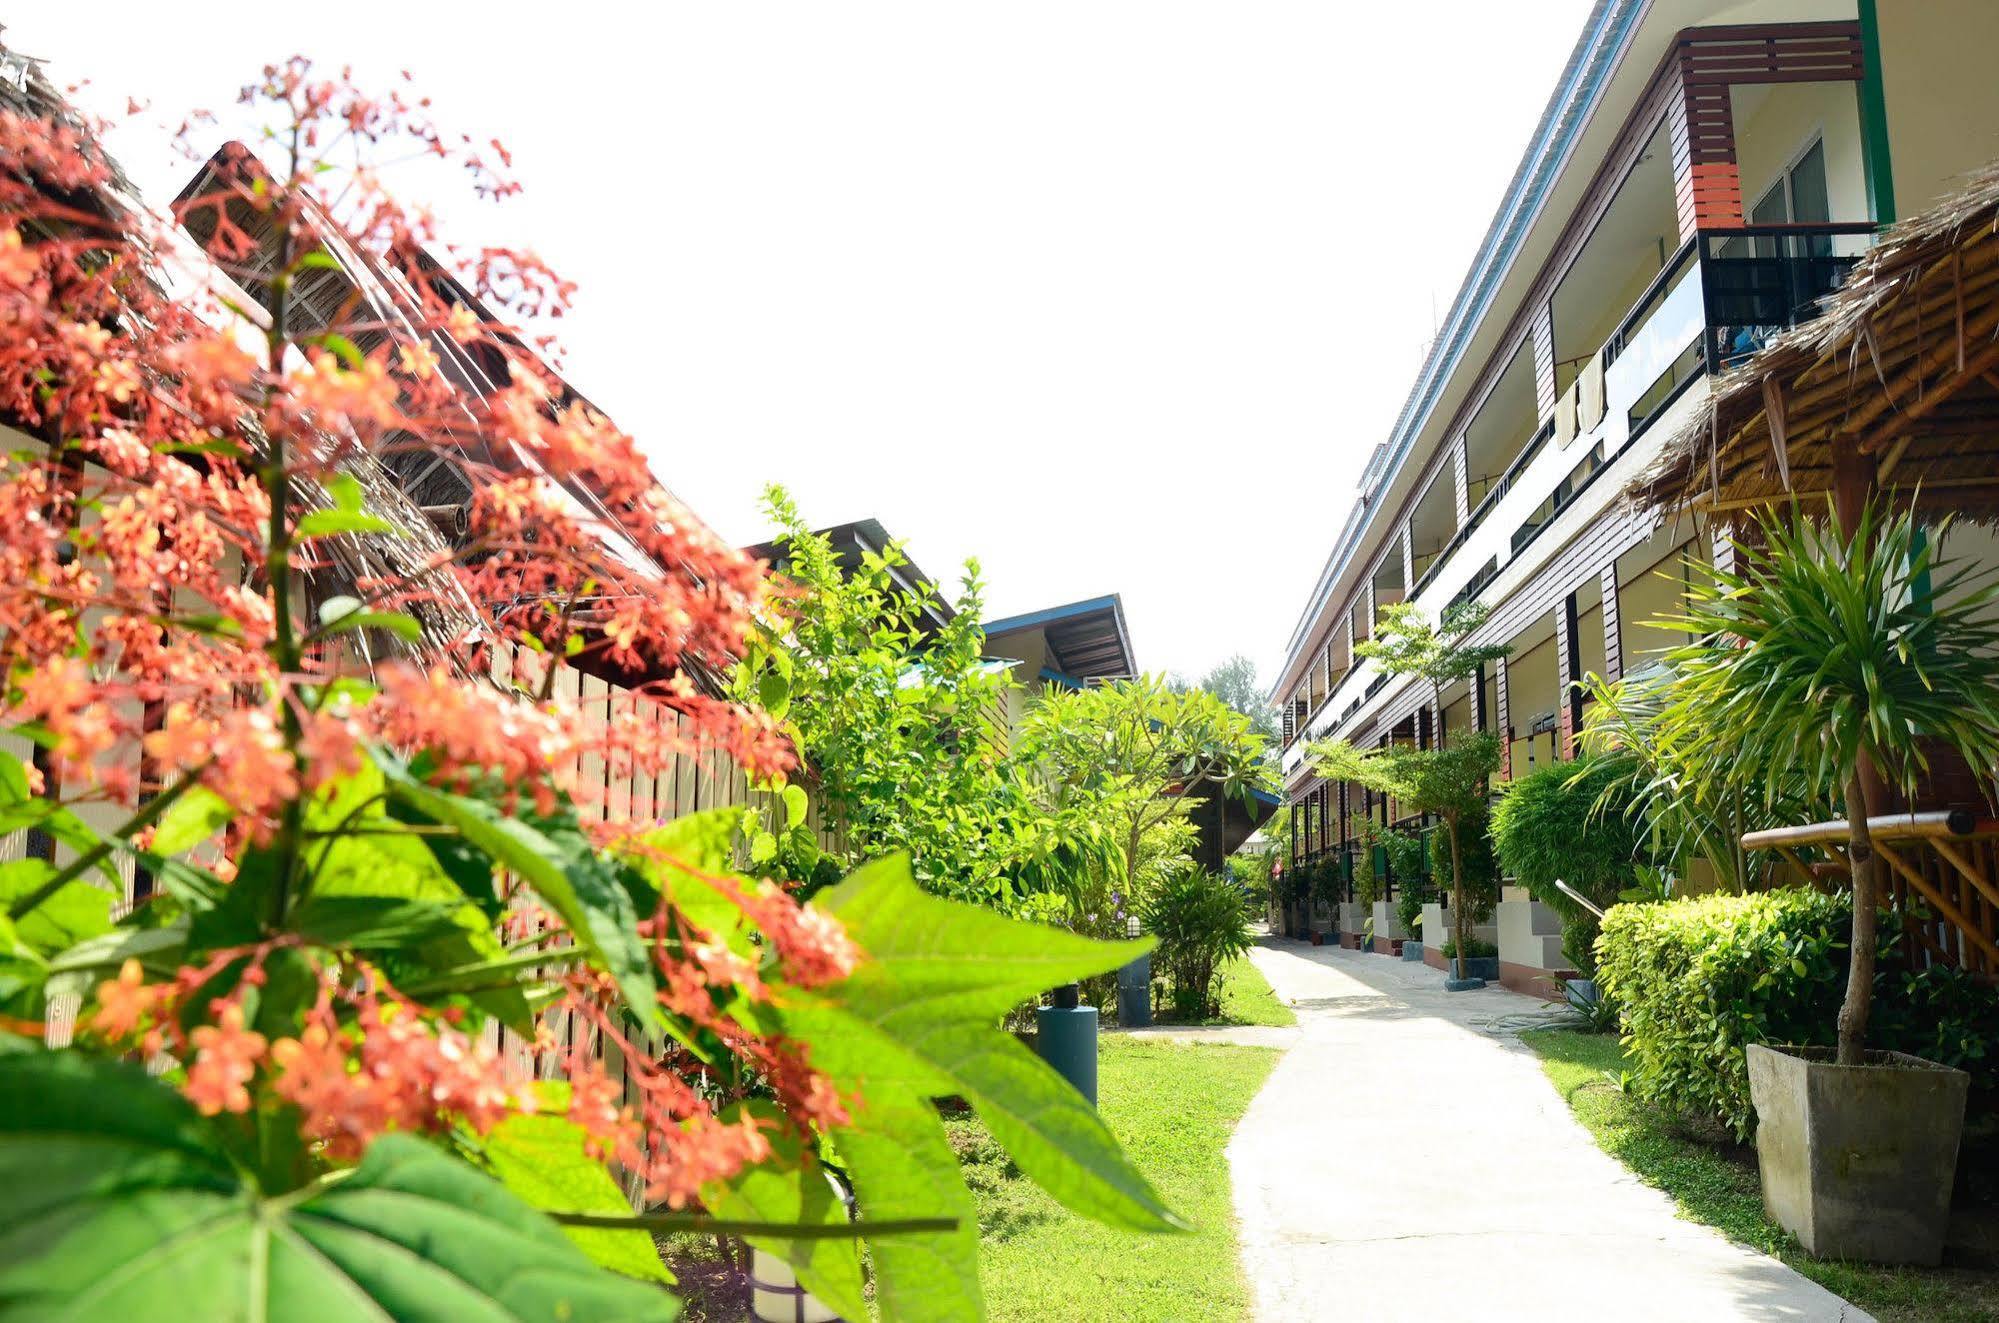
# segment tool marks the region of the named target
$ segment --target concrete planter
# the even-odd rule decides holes
[[[1453,959],[1449,962],[1451,967],[1445,983],[1446,990],[1452,992],[1476,990],[1498,980],[1500,971],[1498,957],[1475,957],[1468,959]]]
[[[1751,1045],[1746,1051],[1751,1094],[1758,1121],[1756,1143],[1766,1211],[1814,1256],[1890,1264],[1937,1265],[1941,1259],[1968,1086],[1967,1074],[1901,1053],[1869,1052],[1864,1066],[1838,1067],[1827,1049]]]
[[[1420,942],[1413,940],[1408,940],[1403,943],[1401,950],[1401,959],[1407,962],[1423,962],[1425,946]]]

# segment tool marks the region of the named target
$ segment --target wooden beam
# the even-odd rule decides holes
[[[1990,963],[1999,963],[1999,944],[1985,934],[1968,915],[1929,883],[1920,872],[1903,861],[1892,847],[1876,842],[1875,847],[1878,853],[1889,862],[1915,892],[1919,894],[1961,933],[1966,941],[1978,947]]]
[[[1999,906],[1999,889],[1994,883],[1977,872],[1951,842],[1941,838],[1933,838],[1932,843],[1937,850],[1970,884],[1989,904]]]
[[[1999,366],[1999,343],[1993,343],[1974,355],[1967,364],[1888,422],[1860,441],[1860,451],[1865,454],[1877,453],[1894,439],[1907,433],[1971,380],[1981,378],[1986,370]]]
[[[1783,392],[1783,386],[1773,374],[1762,379],[1762,394],[1771,442],[1771,447],[1785,491],[1791,491],[1792,485],[1789,462]]]

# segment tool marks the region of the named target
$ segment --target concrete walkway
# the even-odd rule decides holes
[[[1244,1260],[1261,1321],[1304,1320],[1525,1323],[1572,1317],[1638,1322],[1868,1323],[1868,1316],[1772,1259],[1678,1217],[1666,1196],[1644,1185],[1595,1145],[1514,1033],[1556,1013],[1544,1003],[1497,989],[1447,995],[1439,971],[1374,955],[1267,938],[1252,955],[1283,1001],[1297,1008],[1301,1031],[1246,1114],[1229,1148]]]

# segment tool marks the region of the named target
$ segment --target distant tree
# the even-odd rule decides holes
[[[1176,690],[1198,689],[1211,695],[1249,719],[1253,730],[1267,740],[1275,741],[1278,729],[1275,709],[1258,683],[1256,665],[1247,655],[1237,653],[1206,672],[1197,683],[1190,683],[1177,675],[1171,683]]]

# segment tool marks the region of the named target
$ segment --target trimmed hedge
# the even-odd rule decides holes
[[[1636,1093],[1676,1112],[1715,1119],[1743,1139],[1753,1131],[1744,1048],[1757,1042],[1831,1046],[1845,984],[1851,924],[1850,896],[1793,889],[1745,895],[1724,894],[1655,904],[1621,904],[1609,910],[1597,943],[1597,981],[1621,1008],[1624,1045],[1634,1064],[1630,1086]],[[1972,1072],[1974,1088],[1984,1091],[1999,1083],[1986,1052],[1999,1028],[1999,993],[1950,970],[1910,971],[1900,957],[1898,916],[1884,911],[1869,1047],[1905,1051]]]

